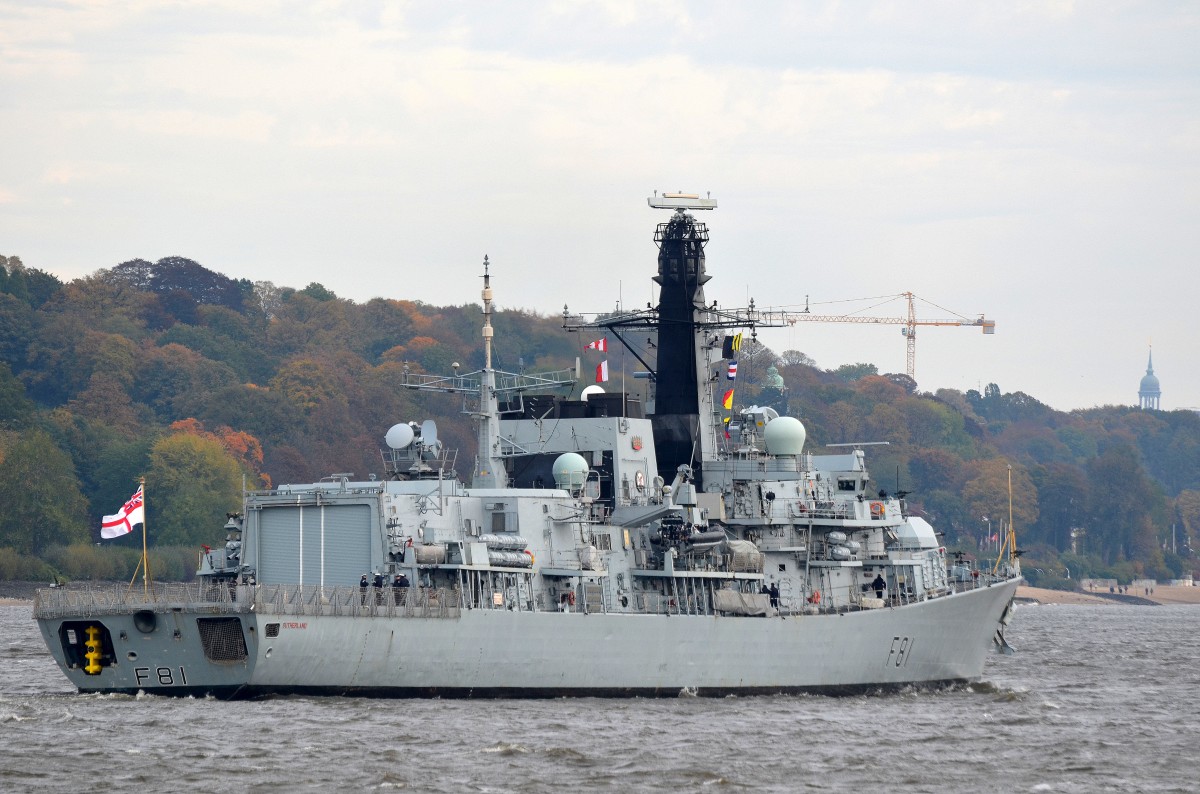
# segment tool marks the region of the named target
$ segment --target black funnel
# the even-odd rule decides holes
[[[652,417],[660,474],[669,482],[680,464],[688,464],[700,475],[699,418],[696,311],[705,307],[703,285],[710,279],[705,270],[704,247],[708,240],[708,229],[684,211],[678,209],[668,222],[657,225],[655,240],[659,247],[658,274],[654,279],[660,286],[658,312],[657,367],[655,375],[655,409]]]

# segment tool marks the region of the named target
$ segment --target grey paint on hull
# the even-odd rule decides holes
[[[242,662],[212,663],[205,658],[192,613],[178,613],[151,635],[137,633],[130,615],[97,617],[117,639],[124,630],[129,639],[116,641],[116,664],[93,677],[66,667],[56,632],[61,620],[41,620],[43,635],[68,677],[81,691],[146,692],[168,695],[210,694],[221,697],[248,697],[286,693],[480,697],[618,696],[674,696],[685,690],[700,695],[879,691],[975,680],[981,675],[997,626],[1018,585],[1016,580],[895,609],[772,618],[750,618],[466,610],[456,619],[241,614],[250,656]],[[266,638],[265,626],[281,623],[279,637]],[[162,667],[171,684],[158,684]]]

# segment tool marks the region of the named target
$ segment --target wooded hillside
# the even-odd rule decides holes
[[[455,398],[407,391],[398,385],[404,371],[444,373],[457,361],[465,372],[481,367],[480,306],[433,307],[410,295],[355,304],[314,283],[300,289],[233,279],[181,257],[126,262],[68,283],[11,257],[0,257],[0,499],[0,578],[36,574],[91,575],[132,539],[109,541],[95,550],[101,514],[115,511],[146,477],[152,543],[192,549],[221,539],[225,513],[238,509],[243,477],[250,488],[315,479],[337,472],[383,473],[379,449],[385,429],[399,421],[437,418],[441,436],[467,460],[474,456],[473,431]],[[1021,393],[1004,394],[995,383],[980,392],[922,391],[904,375],[880,375],[869,362],[823,370],[800,351],[775,352],[750,341],[740,355],[738,402],[774,404],[805,422],[811,451],[828,442],[888,441],[870,449],[868,460],[877,488],[909,491],[908,505],[945,532],[948,544],[982,556],[1008,514],[1008,467],[1012,465],[1014,521],[1030,578],[1052,586],[1083,575],[1171,578],[1192,570],[1191,541],[1200,525],[1200,415],[1109,406],[1062,414]],[[572,366],[587,340],[561,330],[561,318],[504,310],[495,317],[497,367],[533,371]],[[786,388],[764,387],[767,366],[776,366]],[[187,575],[185,553],[173,565]]]

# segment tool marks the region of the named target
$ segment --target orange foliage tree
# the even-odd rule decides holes
[[[234,429],[225,425],[218,426],[214,431],[208,431],[202,422],[194,418],[175,421],[168,427],[172,433],[184,433],[207,439],[219,443],[232,458],[236,459],[243,470],[260,480],[264,486],[270,487],[271,481],[269,475],[261,471],[264,458],[262,446],[259,440],[252,434]]]

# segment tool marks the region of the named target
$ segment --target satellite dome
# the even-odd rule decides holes
[[[593,384],[586,387],[581,391],[580,399],[586,401],[591,394],[604,394],[605,390],[601,386]]]
[[[403,449],[409,446],[412,442],[415,436],[413,429],[407,423],[402,423],[392,426],[385,435],[385,442],[390,449]]]
[[[793,456],[801,454],[806,438],[806,431],[802,423],[794,417],[785,416],[773,419],[766,426],[764,433],[767,449],[770,454],[786,456]]]
[[[557,487],[565,490],[576,491],[583,487],[590,467],[585,459],[577,453],[569,452],[561,455],[555,460],[552,470],[554,480]]]

